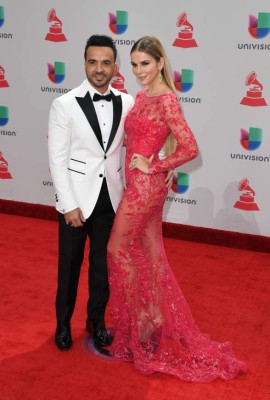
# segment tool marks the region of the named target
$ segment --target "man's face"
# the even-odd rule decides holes
[[[106,47],[90,46],[87,50],[86,55],[85,66],[85,70],[87,78],[90,83],[95,89],[101,93],[105,93],[112,78],[116,71],[116,66],[114,58],[114,52],[110,47]]]

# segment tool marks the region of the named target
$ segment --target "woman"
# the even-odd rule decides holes
[[[195,158],[199,154],[196,141],[182,114],[174,88],[169,66],[164,50],[159,40],[151,36],[146,36],[136,42],[131,51],[131,61],[133,72],[145,89],[137,94],[135,104],[126,119],[125,128],[127,133],[126,174],[126,189],[118,209],[108,246],[108,260],[114,341],[109,352],[115,359],[134,362],[135,368],[145,374],[160,372],[168,373],[189,381],[209,381],[219,377],[229,380],[246,369],[245,365],[233,357],[230,345],[216,343],[200,332],[193,319],[188,306],[168,263],[163,244],[162,233],[162,211],[167,192],[164,180],[164,173]],[[159,160],[158,153],[163,146],[166,158]]]

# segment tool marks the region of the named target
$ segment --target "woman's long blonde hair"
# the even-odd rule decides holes
[[[169,62],[164,49],[160,41],[156,37],[152,36],[144,36],[137,41],[133,46],[130,53],[131,55],[135,51],[140,51],[151,55],[158,63],[162,57],[164,60],[164,65],[161,71],[161,74],[165,82],[170,89],[176,94],[176,92],[172,76],[172,74]],[[164,144],[163,149],[166,157],[173,153],[175,150],[177,143],[172,133],[170,133],[167,137]]]

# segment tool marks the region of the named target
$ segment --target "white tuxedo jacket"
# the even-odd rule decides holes
[[[59,212],[64,213],[79,207],[82,211],[84,218],[88,218],[91,214],[97,201],[103,180],[104,170],[111,201],[115,212],[123,193],[122,149],[124,136],[124,125],[125,117],[132,107],[134,103],[132,96],[118,91],[111,87],[113,108],[113,121],[109,141],[104,151],[101,132],[96,114],[89,91],[89,84],[86,79],[80,86],[57,98],[53,102],[50,110],[48,139],[49,161],[50,170],[55,188],[56,208]]]

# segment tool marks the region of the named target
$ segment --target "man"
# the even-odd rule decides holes
[[[53,101],[50,113],[48,143],[50,169],[56,193],[56,207],[59,213],[59,239],[58,284],[56,299],[56,310],[57,324],[55,336],[55,343],[60,350],[68,350],[72,345],[72,339],[70,322],[75,306],[80,271],[84,255],[84,249],[87,236],[91,240],[89,259],[90,266],[88,275],[89,285],[89,299],[87,305],[87,313],[86,330],[93,335],[95,346],[100,347],[111,344],[111,338],[105,327],[104,315],[109,296],[109,290],[107,272],[106,248],[116,210],[122,196],[123,188],[121,157],[124,133],[124,118],[134,104],[132,96],[113,89],[110,85],[110,81],[117,69],[116,64],[117,51],[112,38],[104,35],[93,35],[87,41],[84,54],[86,79],[81,85]]]
[[[123,181],[121,164],[125,117],[134,104],[133,97],[110,87],[110,80],[117,71],[116,60],[117,52],[113,39],[105,35],[93,35],[87,41],[84,54],[86,79],[79,87],[54,100],[50,112],[48,142],[50,169],[56,193],[56,208],[59,212],[59,238],[58,283],[56,298],[56,309],[57,325],[55,335],[55,343],[60,350],[68,350],[72,345],[72,339],[70,323],[75,305],[80,271],[84,256],[85,239],[90,238],[89,268],[88,277],[89,297],[87,305],[86,330],[93,335],[95,346],[99,349],[110,344],[112,340],[105,327],[104,315],[109,296],[109,289],[107,271],[107,245],[116,210],[123,194]],[[172,171],[170,171],[166,179],[168,188],[172,183]]]

